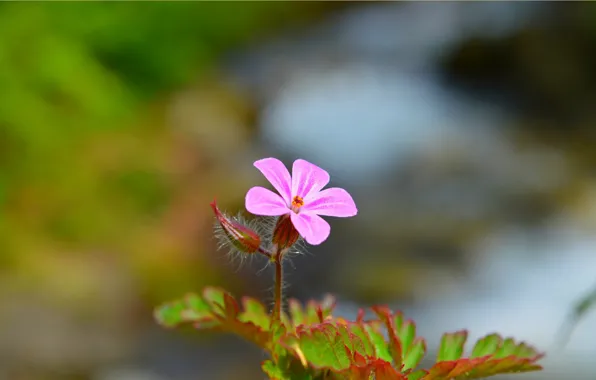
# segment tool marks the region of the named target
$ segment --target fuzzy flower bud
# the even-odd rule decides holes
[[[255,231],[239,222],[221,213],[216,204],[215,200],[210,204],[215,214],[218,223],[227,241],[235,247],[238,251],[251,254],[256,252],[259,248],[261,244],[261,238]]]
[[[298,231],[294,226],[288,213],[279,217],[273,232],[272,243],[276,245],[280,251],[289,248],[294,245],[300,236]]]

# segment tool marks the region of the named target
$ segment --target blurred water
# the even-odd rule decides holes
[[[311,158],[345,180],[356,179],[366,180],[373,175],[379,176],[408,157],[453,136],[460,139],[475,130],[503,124],[502,115],[493,105],[461,99],[452,91],[441,86],[436,77],[438,59],[469,34],[500,36],[532,21],[541,14],[544,7],[527,4],[505,5],[500,3],[480,4],[436,3],[378,3],[344,12],[303,34],[296,33],[259,48],[252,47],[245,55],[235,56],[229,67],[239,81],[260,99],[264,108],[261,118],[263,142],[277,150]]]
[[[529,342],[548,353],[547,365],[551,367],[549,373],[562,375],[564,371],[575,369],[594,373],[592,358],[596,352],[596,314],[592,313],[579,323],[564,349],[559,351],[555,348],[558,335],[578,297],[594,287],[594,269],[596,265],[596,239],[591,232],[585,231],[573,221],[560,218],[552,221],[544,228],[535,231],[521,230],[512,228],[498,231],[474,248],[480,252],[480,258],[472,270],[472,275],[457,292],[439,299],[426,300],[411,310],[411,316],[417,321],[422,333],[431,339],[431,346],[438,344],[440,333],[467,328],[473,339],[495,332]]]
[[[320,163],[343,180],[363,182],[377,180],[416,154],[428,150],[443,140],[453,140],[454,136],[465,136],[476,128],[489,128],[497,116],[476,108],[469,108],[439,87],[431,75],[413,75],[364,63],[349,63],[342,66],[326,70],[306,69],[285,86],[278,96],[264,111],[262,130],[265,141],[281,150],[293,152]]]

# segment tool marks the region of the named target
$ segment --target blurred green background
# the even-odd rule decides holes
[[[299,156],[328,168],[353,193],[361,211],[358,222],[338,221],[326,246],[311,250],[315,255],[296,259],[296,273],[290,274],[290,295],[301,298],[318,297],[326,290],[338,293],[347,303],[388,302],[414,310],[463,287],[486,257],[518,257],[505,241],[493,256],[480,248],[495,231],[519,227],[521,235],[561,220],[573,220],[571,229],[591,234],[595,231],[596,105],[596,8],[590,4],[531,5],[492,10],[495,5],[291,2],[0,3],[0,379],[258,379],[262,354],[235,340],[160,330],[151,319],[154,305],[208,285],[222,285],[238,295],[249,294],[269,301],[270,276],[256,274],[260,263],[240,269],[215,250],[209,202],[216,196],[223,209],[242,210],[245,190],[264,181],[251,165],[254,159],[274,155],[289,162]],[[449,112],[435,120],[419,119],[426,109],[406,106],[418,91],[406,88],[404,97],[372,91],[362,79],[381,70],[375,85],[392,82],[394,72],[410,78],[428,74],[431,82],[449,89],[467,108],[441,100]],[[467,130],[446,135],[440,124],[458,124],[477,109],[479,99],[484,107],[500,109],[489,119],[505,142],[504,148],[489,134],[457,143]],[[564,265],[532,246],[524,254],[528,261],[502,261],[506,272],[518,267],[535,274],[543,261],[545,276]],[[374,159],[375,133],[383,142],[404,141],[385,148],[392,152],[419,147],[413,155]],[[563,314],[570,293],[586,291],[582,284],[595,279],[560,269],[556,276],[584,278],[556,304]],[[493,148],[506,155],[502,166],[473,166],[492,157]],[[591,254],[568,259],[582,267],[596,266]],[[439,150],[408,138],[423,129],[422,142],[438,140]],[[334,89],[319,96],[303,89],[316,84]],[[376,177],[353,180],[384,165],[389,168]],[[343,145],[341,135],[357,136],[360,146]],[[349,110],[359,109],[360,125],[350,124]],[[412,126],[400,138],[388,132],[403,125]],[[479,140],[487,149],[466,157]],[[450,209],[452,193],[463,198]],[[555,172],[555,184],[540,182]],[[527,289],[543,289],[539,278]],[[403,116],[383,118],[384,112],[396,112]],[[484,113],[470,120],[484,124]],[[330,159],[333,145],[341,151]],[[596,346],[578,346],[582,353]],[[474,209],[479,198],[486,207]],[[354,63],[358,70],[342,70]],[[504,298],[516,299],[516,290]],[[351,103],[341,99],[355,95]]]
[[[217,60],[227,51],[242,44],[254,42],[273,31],[314,18],[338,5],[285,3],[188,3],[5,3],[0,5],[0,256],[2,347],[0,377],[14,379],[89,378],[101,362],[126,357],[138,331],[151,322],[151,308],[157,303],[214,282],[239,288],[239,281],[230,275],[233,271],[213,256],[213,243],[210,236],[212,220],[208,203],[215,196],[240,206],[243,195],[237,187],[246,183],[235,174],[238,165],[231,161],[218,161],[203,152],[212,149],[225,156],[247,144],[254,129],[254,112],[247,99],[234,93],[218,75]],[[195,122],[208,131],[204,140],[189,140],[188,132],[171,121],[168,109],[179,92],[192,88],[198,108],[204,108]],[[232,134],[223,144],[217,136],[220,123],[234,123]]]

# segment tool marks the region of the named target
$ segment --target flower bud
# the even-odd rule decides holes
[[[215,200],[210,204],[215,214],[218,223],[227,241],[231,244],[238,250],[245,253],[253,253],[257,251],[261,244],[261,238],[256,232],[236,220],[227,216],[220,212]]]
[[[294,245],[300,236],[298,232],[294,226],[288,213],[279,217],[273,232],[272,243],[276,245],[280,251],[287,249]]]

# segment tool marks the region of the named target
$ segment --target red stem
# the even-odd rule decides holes
[[[259,247],[257,251],[257,252],[264,255],[271,260],[272,259],[272,255],[271,252],[270,252],[265,249],[261,247]]]
[[[282,300],[283,274],[283,269],[281,260],[281,256],[278,251],[278,253],[275,257],[274,261],[275,267],[275,284],[274,297],[275,301],[273,313],[273,320],[281,320]]]

